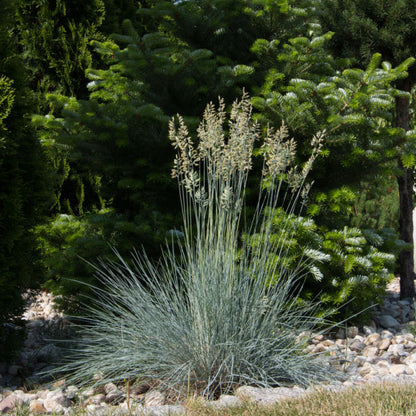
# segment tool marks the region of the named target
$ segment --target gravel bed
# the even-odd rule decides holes
[[[101,415],[108,414],[110,409],[115,414],[161,415],[185,414],[185,406],[169,404],[164,394],[145,385],[139,385],[126,391],[126,387],[110,383],[95,389],[80,390],[77,386],[66,385],[64,381],[46,383],[36,374],[51,368],[52,363],[59,361],[60,351],[50,339],[69,337],[71,330],[70,322],[59,312],[55,309],[52,295],[42,291],[29,304],[23,316],[27,333],[27,337],[22,350],[13,364],[0,363],[0,413],[13,412],[18,406],[27,406],[32,414],[55,414],[72,415],[77,407],[81,406],[87,414]],[[345,377],[340,383],[318,387],[334,390],[363,385],[364,383],[385,381],[403,383],[416,383],[416,340],[411,327],[416,326],[414,304],[412,300],[399,300],[399,280],[395,279],[388,285],[384,304],[376,309],[370,325],[361,327],[351,326],[336,333],[325,335],[320,334],[311,339],[305,351],[311,354],[324,354],[327,358],[327,363],[342,372]],[[243,386],[236,390],[234,395],[224,395],[209,404],[219,407],[237,405],[248,399],[261,404],[271,404],[278,401],[308,394],[316,388],[284,387],[265,389]],[[42,386],[32,390],[29,388],[37,385]]]

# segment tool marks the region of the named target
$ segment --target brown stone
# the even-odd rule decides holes
[[[12,411],[19,405],[23,403],[23,401],[15,395],[12,394],[4,398],[0,403],[0,413],[6,413]]]
[[[45,407],[43,406],[42,402],[38,401],[39,400],[35,400],[30,402],[30,406],[29,408],[31,413],[36,414],[42,414],[47,413],[47,411]]]
[[[318,344],[312,349],[312,353],[315,354],[320,353],[326,351],[326,349],[324,345],[322,344],[324,343],[320,343]]]
[[[324,335],[320,334],[315,336],[312,338],[312,343],[317,344],[324,340]]]
[[[379,342],[377,346],[380,350],[387,350],[389,347],[391,343],[391,339],[386,337]]]
[[[366,345],[370,345],[374,344],[378,341],[380,340],[380,335],[378,333],[374,333],[369,335],[368,335],[364,341],[364,342]]]
[[[62,380],[59,380],[54,383],[53,384],[53,388],[64,387],[65,387],[66,381],[65,379],[60,379]]]
[[[364,377],[370,373],[372,369],[370,365],[364,365],[358,369],[358,374]]]
[[[367,357],[374,357],[376,356],[378,352],[378,348],[370,345],[366,347],[361,351],[362,355],[363,355]]]

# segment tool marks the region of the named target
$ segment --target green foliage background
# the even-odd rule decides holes
[[[397,88],[411,70],[412,58],[407,52],[391,65],[384,48],[373,50],[366,46],[366,61],[356,69],[353,54],[335,55],[341,31],[329,31],[322,12],[330,2],[281,0],[192,0],[177,2],[159,0],[139,1],[87,0],[81,1],[21,0],[1,18],[0,101],[0,220],[2,249],[0,253],[1,320],[6,321],[21,310],[20,294],[34,283],[63,296],[62,305],[67,311],[76,312],[89,283],[97,283],[86,260],[94,263],[97,257],[112,257],[111,245],[125,255],[133,248],[144,248],[156,262],[163,242],[181,224],[176,182],[169,175],[173,154],[168,139],[168,120],[178,112],[183,115],[191,131],[195,130],[206,103],[221,96],[229,104],[246,90],[252,98],[254,116],[262,129],[279,128],[284,121],[297,143],[297,161],[302,164],[311,154],[310,138],[319,131],[325,131],[324,149],[309,178],[314,184],[303,212],[295,211],[299,234],[290,242],[293,259],[298,259],[310,244],[330,260],[319,265],[322,276],[319,282],[309,273],[305,285],[304,297],[320,296],[327,308],[355,298],[346,314],[360,310],[374,301],[373,296],[381,295],[395,264],[388,255],[404,247],[397,237],[398,211],[395,161],[399,155],[408,168],[413,165],[415,131],[395,128],[395,100],[409,95]],[[255,159],[254,174],[247,187],[247,213],[254,211],[261,167]],[[375,231],[383,239],[370,240]]]

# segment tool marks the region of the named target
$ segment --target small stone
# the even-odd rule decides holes
[[[374,344],[378,341],[380,340],[380,334],[376,333],[372,333],[365,338],[364,342],[366,345],[370,345]]]
[[[79,390],[78,387],[74,386],[75,385],[71,385],[66,388],[65,392],[67,399],[71,400],[75,399],[76,396]]]
[[[380,350],[387,350],[391,344],[391,339],[387,337],[386,337],[379,342],[377,346]]]
[[[365,365],[361,367],[357,371],[360,376],[364,377],[370,373],[372,369],[371,365]]]
[[[165,396],[159,391],[155,390],[150,392],[145,395],[144,400],[144,406],[148,407],[155,406],[162,406],[165,402]]]
[[[48,390],[39,390],[37,393],[38,398],[42,399],[46,399],[49,392]]]
[[[375,328],[374,328],[370,326],[364,326],[363,329],[364,334],[367,336],[372,335],[370,334],[376,333],[376,332]]]
[[[30,402],[29,409],[32,414],[40,414],[47,413],[47,411],[42,402],[38,400],[34,400]]]
[[[117,389],[112,391],[105,396],[105,401],[108,403],[115,404],[119,403],[124,400],[124,393]]]
[[[389,369],[390,374],[397,376],[404,374],[410,375],[414,374],[414,371],[409,367],[403,364],[393,364],[395,365],[391,365]]]
[[[366,357],[374,357],[376,356],[378,352],[378,348],[373,346],[366,346],[360,353]]]
[[[63,411],[63,406],[55,401],[54,399],[45,399],[43,403],[43,405],[48,412],[57,413],[59,413]]]
[[[90,388],[82,392],[82,396],[85,397],[90,397],[94,395],[95,394],[95,390],[92,388]]]
[[[315,336],[312,338],[312,343],[317,344],[324,340],[324,335],[320,334]]]
[[[85,405],[94,404],[98,405],[105,401],[106,399],[106,395],[102,394],[96,394],[92,396],[90,396],[85,402],[84,401]]]
[[[139,386],[130,387],[131,394],[140,395],[148,392],[151,388],[151,384],[146,382],[144,382],[138,385]]]
[[[335,337],[337,340],[341,340],[346,338],[345,333],[345,329],[341,328],[340,327],[335,336]]]
[[[104,406],[91,404],[86,406],[86,410],[88,414],[93,415],[101,415],[103,411],[107,411],[107,408],[103,407]]]
[[[69,404],[69,400],[67,398],[62,392],[62,391],[57,390],[59,391],[54,391],[52,395],[49,397],[46,398],[50,399],[48,398],[52,399],[58,404],[62,406],[66,406]]]
[[[107,394],[111,392],[116,391],[118,390],[117,386],[113,383],[108,383],[104,385],[104,390],[105,394]]]
[[[64,387],[66,382],[65,379],[60,379],[62,380],[59,380],[52,384],[53,388]]]
[[[382,339],[387,338],[393,339],[394,335],[391,331],[387,330],[383,330],[380,334]]]
[[[13,394],[4,398],[0,403],[0,413],[4,413],[9,412],[15,409],[18,405],[23,403],[24,402],[15,395]]]
[[[360,356],[358,356],[352,361],[358,366],[363,366],[367,361],[364,357]]]
[[[413,299],[409,298],[407,299],[402,299],[397,302],[398,305],[403,306],[408,306],[412,304],[413,303]]]
[[[352,351],[359,352],[363,350],[366,346],[363,342],[357,339],[356,339],[349,345],[349,349]]]
[[[347,328],[347,337],[350,338],[354,338],[359,334],[359,330],[358,327],[354,326],[352,326]]]
[[[390,315],[384,314],[386,315],[382,315],[378,316],[378,322],[381,327],[388,329],[398,329],[396,328],[400,327],[400,323],[393,317]]]
[[[311,350],[312,354],[318,354],[322,352],[326,351],[326,349],[324,345],[322,344],[324,343],[320,343],[318,344]]]
[[[405,345],[405,347],[407,350],[411,351],[415,349],[416,349],[416,343],[412,341],[408,341]]]
[[[404,345],[402,344],[391,344],[388,348],[388,352],[396,356],[402,356],[406,355]]]
[[[415,342],[415,336],[413,334],[409,333],[404,333],[402,336],[409,342]]]
[[[391,365],[390,364],[387,360],[380,360],[375,364],[380,367],[387,368]]]
[[[38,361],[50,362],[54,362],[58,361],[60,356],[60,352],[58,348],[55,345],[51,344],[47,344],[38,351],[37,354]]]
[[[241,399],[235,396],[229,395],[221,395],[219,399],[210,403],[210,405],[211,405],[218,408],[225,408],[238,406],[242,403]]]

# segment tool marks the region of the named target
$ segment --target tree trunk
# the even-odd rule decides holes
[[[400,207],[400,238],[407,243],[413,244],[413,210],[414,206],[413,201],[413,171],[403,166],[401,160],[399,160],[399,167],[403,173],[397,177],[399,189]],[[399,256],[400,288],[400,299],[415,298],[414,269],[414,256],[413,249],[408,250],[402,250]],[[396,98],[396,120],[397,126],[407,131],[409,130],[409,98]],[[410,92],[410,83],[406,81],[403,89]]]

